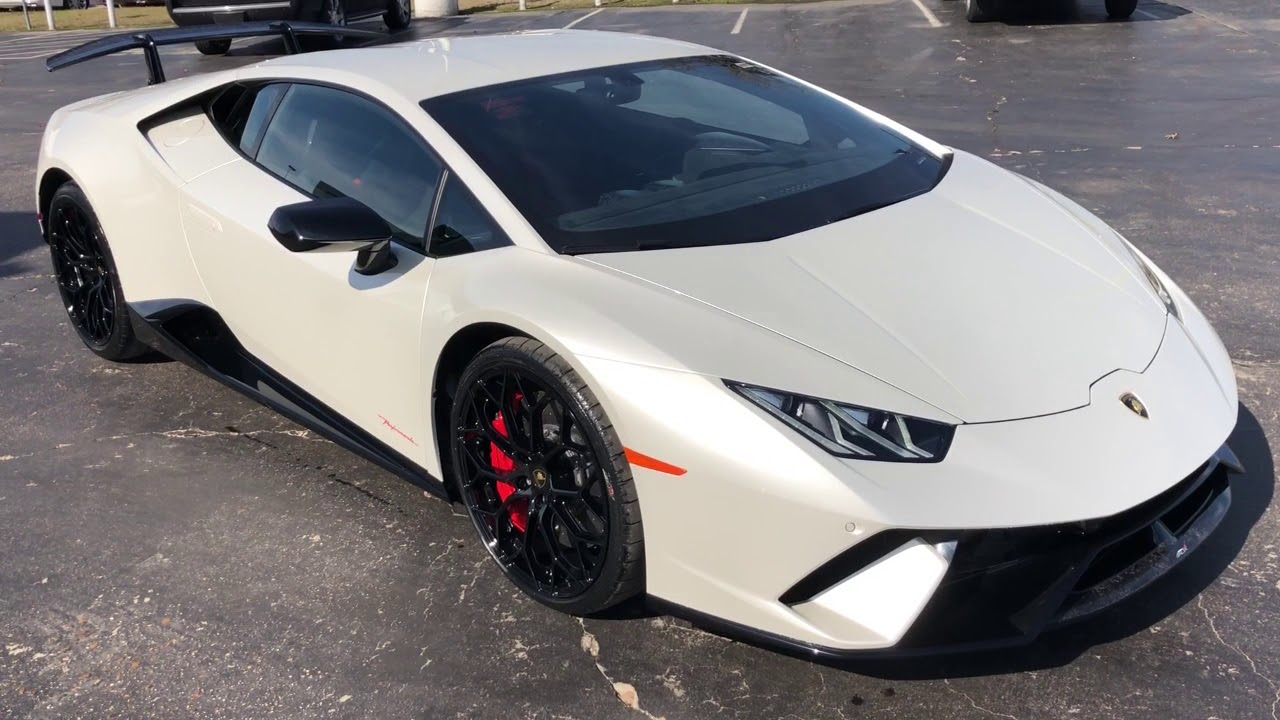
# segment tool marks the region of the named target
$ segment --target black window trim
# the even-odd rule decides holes
[[[286,96],[298,85],[308,85],[336,90],[368,101],[403,127],[425,152],[439,164],[441,168],[430,213],[424,235],[422,248],[415,247],[402,240],[393,237],[393,243],[407,250],[432,259],[440,259],[429,251],[446,182],[455,175],[449,165],[409,123],[404,117],[376,98],[350,87],[316,80],[277,78],[255,78],[248,80],[237,80],[214,89],[203,103],[205,113],[225,142],[244,159],[260,171],[311,199],[318,199],[316,195],[297,186],[258,163],[256,159],[262,142],[275,119],[276,113]],[[246,154],[240,147],[238,142],[231,142],[220,124],[212,117],[211,106],[216,98],[233,86],[256,90],[272,84],[283,84],[289,86],[275,101],[260,138],[253,149],[253,157]],[[507,232],[482,203],[476,202],[479,208],[493,226],[509,237]],[[459,177],[460,186],[474,198],[474,194]],[[485,248],[471,252],[480,252],[499,248]]]

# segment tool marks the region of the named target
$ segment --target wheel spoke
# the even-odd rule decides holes
[[[505,454],[513,459],[518,451],[510,439],[510,427],[507,428],[508,436],[501,435],[493,426],[493,421],[488,415],[484,407],[483,398],[476,396],[473,400],[472,408],[478,416],[477,421],[477,427],[485,436],[488,441],[495,445]],[[482,392],[492,400],[492,396],[482,382],[478,384]]]
[[[72,201],[59,201],[52,210],[49,224],[51,253],[53,258],[58,285],[70,318],[84,339],[93,346],[106,342],[111,336],[114,328],[116,309],[114,287],[105,256],[103,240],[91,216]]]
[[[590,425],[579,423],[570,401],[556,388],[544,385],[537,376],[511,364],[488,369],[464,386],[457,399],[461,413],[453,440],[462,485],[463,499],[491,552],[508,574],[537,596],[565,598],[581,593],[593,583],[602,571],[609,535],[608,515],[603,471],[593,452]],[[498,464],[497,450],[516,464],[508,473],[506,463]],[[515,523],[523,517],[523,531]]]

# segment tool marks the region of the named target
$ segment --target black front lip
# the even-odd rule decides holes
[[[1029,644],[1046,630],[1077,622],[1100,612],[1143,590],[1188,557],[1219,525],[1231,505],[1230,474],[1244,471],[1232,451],[1225,444],[1200,468],[1164,493],[1122,513],[1092,521],[1049,526],[955,532],[892,530],[906,541],[919,536],[930,542],[957,540],[956,554],[937,590],[905,636],[894,647],[853,650],[811,644],[752,628],[657,599],[659,609],[713,631],[811,659],[826,660],[915,657],[1006,648]],[[808,597],[821,590],[808,589]]]

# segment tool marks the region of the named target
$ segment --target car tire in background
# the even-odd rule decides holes
[[[230,49],[231,43],[231,39],[214,39],[216,40],[199,41],[195,43],[195,46],[200,53],[204,55],[223,55]]]
[[[342,0],[322,0],[319,4],[320,8],[315,21],[320,23],[332,25],[336,27],[345,27],[349,24],[345,6]],[[329,50],[341,47],[342,37],[338,35],[311,35],[298,38],[304,50],[311,51]]]
[[[462,373],[450,411],[449,438],[455,488],[483,543],[505,574],[528,595],[554,609],[573,614],[592,614],[642,594],[645,589],[642,515],[628,455],[598,399],[579,374],[563,358],[541,342],[523,337],[508,337],[481,350]]]
[[[1108,17],[1112,19],[1127,19],[1132,15],[1136,8],[1137,4],[1137,0],[1105,0],[1105,6]]]
[[[70,323],[86,346],[99,357],[113,361],[128,361],[149,353],[149,349],[137,340],[127,311],[126,302],[108,242],[88,198],[75,182],[66,182],[53,193],[47,213],[47,237],[57,286]]]
[[[965,17],[970,22],[986,22],[994,19],[999,13],[1001,9],[999,0],[965,0]]]
[[[412,0],[390,0],[388,9],[383,18],[386,25],[391,31],[402,30],[409,26],[412,18],[412,9],[411,4]]]

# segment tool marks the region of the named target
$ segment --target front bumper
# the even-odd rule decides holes
[[[1226,445],[1192,474],[1162,494],[1122,513],[1091,521],[1023,528],[950,531],[890,529],[866,540],[815,570],[785,594],[781,601],[796,609],[812,604],[877,563],[908,547],[955,542],[954,553],[929,601],[902,639],[892,647],[850,650],[802,642],[727,621],[667,603],[662,605],[672,614],[743,639],[812,657],[832,659],[922,655],[1001,648],[1029,643],[1044,631],[1090,617],[1141,591],[1180,563],[1211,534],[1226,514],[1231,502],[1230,475],[1243,469]]]

